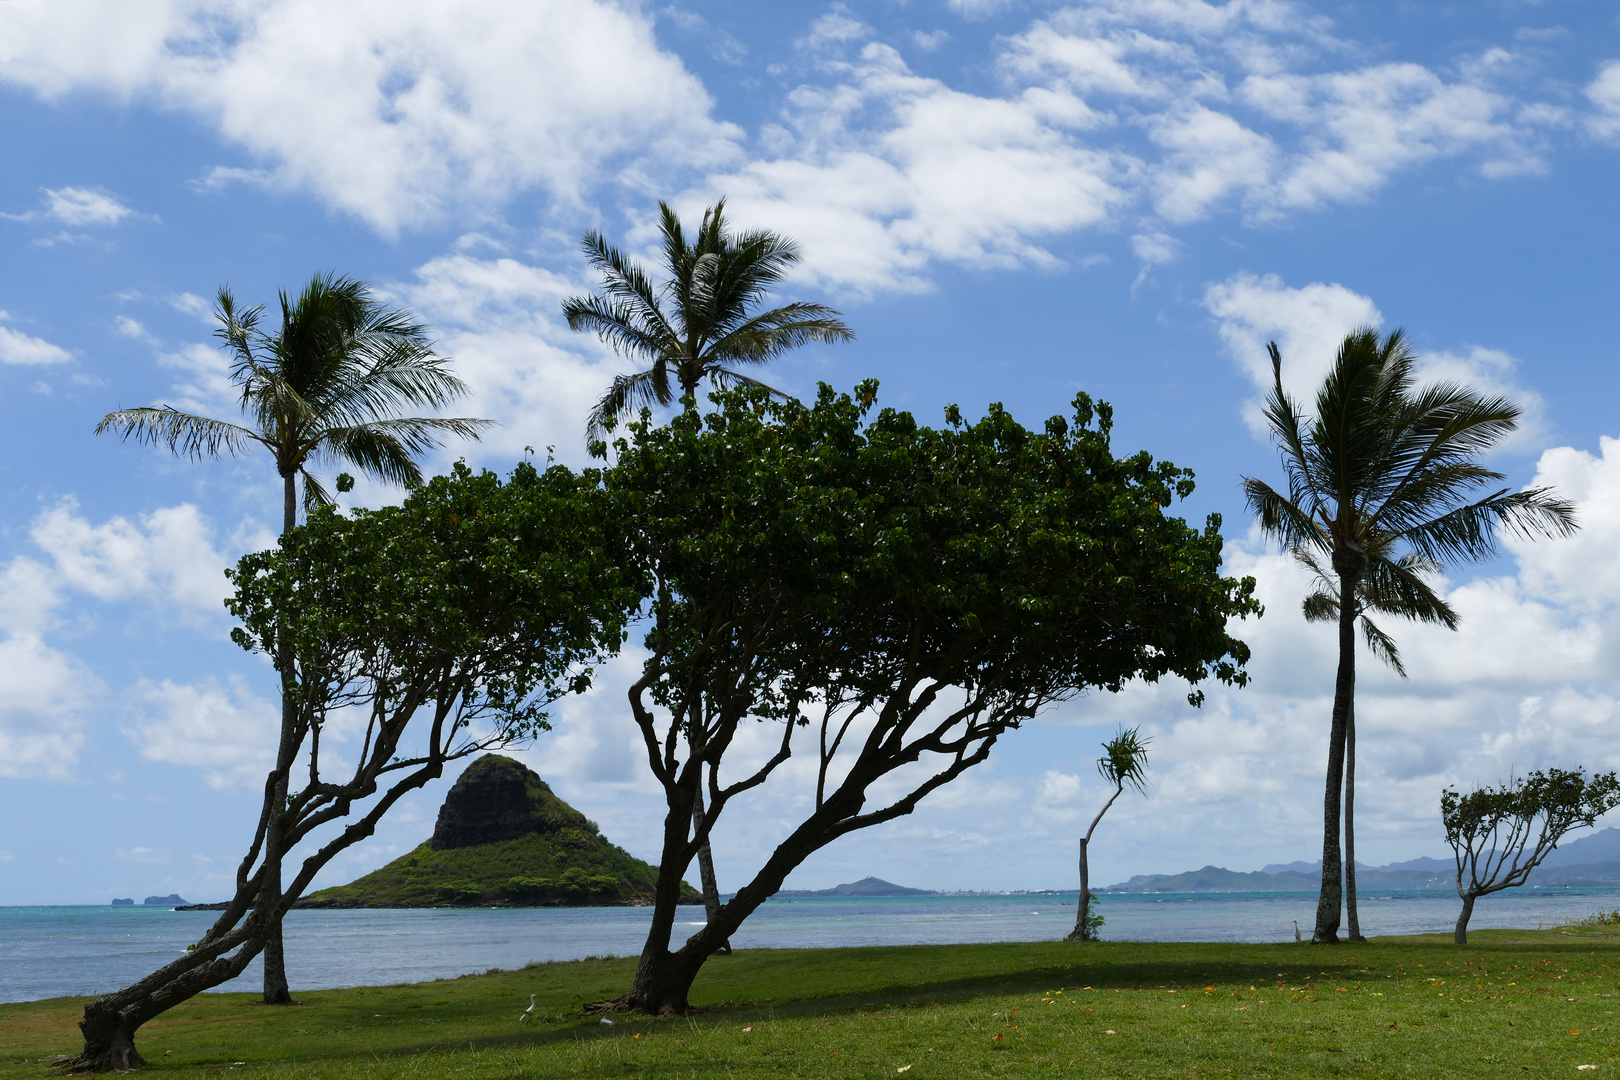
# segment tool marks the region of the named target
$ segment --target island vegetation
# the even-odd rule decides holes
[[[658,870],[605,839],[596,824],[557,796],[537,774],[513,758],[487,753],[464,770],[442,804],[433,836],[411,852],[350,883],[313,892],[297,905],[307,908],[609,906],[651,903]],[[683,882],[682,903],[698,903],[702,898]]]

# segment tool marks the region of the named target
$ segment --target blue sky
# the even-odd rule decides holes
[[[795,236],[806,258],[782,295],[832,303],[859,333],[855,344],[805,350],[767,373],[792,393],[878,376],[884,399],[934,423],[949,401],[972,413],[997,400],[1034,425],[1084,389],[1116,404],[1118,450],[1147,449],[1199,473],[1188,515],[1224,514],[1231,570],[1257,576],[1269,613],[1241,633],[1255,647],[1254,685],[1190,711],[1174,685],[1078,699],[1038,719],[999,746],[991,762],[905,820],[844,841],[810,861],[791,883],[819,887],[869,874],[940,889],[1068,886],[1075,836],[1103,797],[1090,761],[1117,723],[1142,723],[1155,739],[1152,790],[1114,809],[1092,855],[1102,880],[1217,863],[1244,870],[1320,851],[1320,783],[1333,660],[1330,632],[1301,624],[1302,575],[1252,535],[1237,480],[1278,470],[1253,417],[1267,338],[1282,342],[1291,386],[1307,388],[1352,325],[1407,326],[1430,373],[1517,396],[1525,428],[1493,458],[1513,484],[1554,483],[1580,504],[1584,530],[1573,541],[1521,545],[1446,582],[1465,623],[1458,633],[1398,628],[1412,678],[1363,667],[1360,853],[1373,863],[1439,852],[1438,790],[1546,765],[1615,768],[1620,443],[1613,324],[1620,243],[1620,20],[1599,0],[1502,0],[1473,4],[958,0],[662,5],[573,0],[313,4],[312,0],[7,0],[0,13],[0,408],[5,410],[0,557],[0,904],[104,902],[113,895],[221,896],[251,821],[273,720],[269,669],[229,644],[222,567],[271,538],[280,498],[266,459],[191,464],[90,434],[105,411],[161,401],[227,415],[232,406],[207,307],[222,282],[251,304],[328,269],[364,278],[426,319],[474,392],[459,411],[500,421],[487,440],[442,454],[505,470],[531,445],[579,463],[584,412],[622,362],[559,323],[559,300],[591,285],[576,246],[588,227],[645,252],[659,197],[692,214],[724,194],[737,221]],[[659,799],[640,771],[622,697],[627,655],[587,698],[569,703],[524,759],[636,855],[654,856]],[[802,803],[804,779],[792,772],[722,826],[716,852],[723,888],[742,883]],[[425,839],[447,780],[411,801],[324,879],[335,883]],[[361,502],[399,497],[362,486]]]

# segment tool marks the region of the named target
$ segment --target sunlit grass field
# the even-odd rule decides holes
[[[704,1077],[1197,1077],[1470,1077],[1620,1075],[1620,932],[1612,926],[1544,931],[1477,931],[1465,949],[1438,937],[1381,939],[1361,946],[1067,943],[748,951],[710,961],[694,990],[695,1016],[659,1019],[619,1015],[611,1027],[581,1013],[582,1004],[622,993],[634,968],[630,959],[585,960],[420,984],[301,993],[297,1008],[264,1008],[250,995],[205,995],[144,1027],[138,1042],[153,1077],[399,1078]],[[0,1079],[49,1076],[56,1056],[76,1053],[79,998],[0,1006]],[[537,996],[536,1021],[519,1023],[531,993]]]

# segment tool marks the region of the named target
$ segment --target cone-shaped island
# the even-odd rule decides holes
[[[511,907],[636,905],[650,902],[658,868],[633,857],[601,835],[596,825],[553,793],[535,772],[510,757],[490,753],[471,763],[451,789],[440,810],[432,838],[408,854],[347,885],[317,891],[296,905],[302,908]],[[687,885],[682,903],[701,903],[701,897]]]

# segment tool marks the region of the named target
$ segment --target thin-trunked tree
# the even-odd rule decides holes
[[[587,684],[592,661],[621,644],[625,614],[643,590],[625,588],[594,474],[577,475],[559,467],[540,472],[525,463],[507,481],[463,467],[416,490],[402,506],[345,515],[320,507],[272,551],[245,556],[231,574],[237,590],[228,605],[241,624],[232,635],[241,646],[276,657],[289,652],[293,708],[285,712],[274,766],[266,777],[262,807],[227,907],[191,950],[149,976],[85,1005],[82,1054],[65,1064],[74,1072],[126,1069],[143,1063],[134,1043],[140,1025],[196,994],[234,978],[258,955],[271,931],[336,854],[367,837],[398,799],[440,776],[447,763],[544,729],[546,702]],[[336,725],[350,736],[336,762],[323,752],[323,738]],[[266,890],[266,882],[281,882],[284,861],[292,872],[284,887]],[[301,844],[312,845],[293,870],[293,851]]]
[[[823,386],[812,408],[751,388],[714,394],[718,410],[701,415],[694,400],[667,427],[632,423],[604,480],[628,542],[650,574],[648,657],[628,700],[667,805],[651,929],[629,994],[597,1007],[682,1013],[701,965],[806,857],[842,836],[910,814],[923,798],[986,759],[997,739],[1048,705],[1091,688],[1117,690],[1129,679],[1168,676],[1242,683],[1247,649],[1226,633],[1227,619],[1253,612],[1252,582],[1221,578],[1218,520],[1200,533],[1162,509],[1193,489],[1190,474],[1142,454],[1116,460],[1109,447],[1110,409],[1078,396],[1073,426],[1058,416],[1031,433],[995,405],[979,423],[966,426],[953,406],[941,431],[889,409],[870,417],[877,384],[863,383],[852,398]],[[796,751],[810,753],[814,776],[808,811],[747,883],[685,944],[670,948],[682,875],[732,801],[763,786]],[[764,728],[768,747],[743,765],[734,749],[745,728]],[[701,789],[706,807],[694,826],[694,804]]]
[[[1353,810],[1357,623],[1371,651],[1404,675],[1394,641],[1368,618],[1370,612],[1456,628],[1457,616],[1427,580],[1447,562],[1477,561],[1495,554],[1500,530],[1523,536],[1567,536],[1575,530],[1573,506],[1546,488],[1481,492],[1506,478],[1481,464],[1480,458],[1515,429],[1521,410],[1507,399],[1484,397],[1454,383],[1417,386],[1414,355],[1399,329],[1380,340],[1374,328],[1362,328],[1347,335],[1316,395],[1312,417],[1282,387],[1282,359],[1275,343],[1268,345],[1275,381],[1264,414],[1279,448],[1288,487],[1284,493],[1255,478],[1243,479],[1245,496],[1263,528],[1315,574],[1320,585],[1303,604],[1307,620],[1337,622],[1338,654],[1325,781],[1322,879],[1312,942],[1337,942],[1341,908],[1348,892],[1352,939],[1361,940],[1354,895]],[[1347,850],[1341,850],[1341,819],[1344,825]]]
[[[1554,768],[1535,772],[1497,788],[1483,787],[1464,795],[1448,787],[1441,796],[1442,821],[1455,856],[1457,889],[1462,905],[1453,936],[1456,944],[1467,945],[1467,927],[1478,897],[1525,884],[1532,872],[1571,830],[1593,826],[1601,816],[1620,805],[1620,778],[1613,772],[1587,777],[1582,769],[1570,770]]]
[[[216,303],[217,335],[231,356],[230,380],[238,388],[246,425],[190,413],[169,406],[126,409],[107,414],[94,430],[157,445],[193,460],[246,453],[256,446],[270,453],[281,481],[280,504],[283,534],[297,525],[298,481],[302,477],[305,509],[332,503],[330,496],[310,468],[325,465],[349,466],[380,481],[414,487],[423,480],[416,458],[448,436],[475,438],[488,420],[400,416],[407,409],[439,408],[462,396],[466,388],[431,347],[428,330],[408,312],[381,304],[364,281],[317,273],[296,298],[279,294],[280,321],[273,333],[262,329],[263,305],[241,310],[230,287],[220,287]],[[268,1004],[291,1004],[279,925],[271,926],[264,951],[264,1001]],[[282,670],[283,710],[291,709],[289,674]],[[266,880],[264,890],[273,894],[278,882]]]
[[[601,274],[601,293],[567,299],[562,308],[571,330],[594,332],[615,351],[646,366],[633,374],[617,376],[588,417],[587,438],[597,440],[615,423],[649,404],[666,406],[695,391],[706,378],[718,389],[737,384],[771,389],[737,368],[761,365],[805,344],[847,341],[854,337],[837,312],[819,304],[796,302],[763,311],[756,309],[800,257],[796,243],[780,234],[756,229],[735,234],[728,225],[723,199],[705,211],[697,230],[688,235],[674,209],[660,201],[663,285],[655,285],[644,269],[592,230],[581,240],[588,263]],[[700,877],[708,917],[713,918],[719,907],[719,890],[708,843],[698,849]],[[703,815],[702,791],[695,794],[694,815]]]
[[[1102,818],[1128,785],[1144,793],[1149,739],[1141,738],[1139,726],[1118,733],[1103,745],[1104,754],[1097,762],[1098,771],[1115,789],[1093,819],[1085,835],[1080,838],[1078,866],[1080,881],[1076,924],[1066,941],[1095,941],[1102,922],[1101,915],[1093,917],[1091,908],[1093,897],[1089,889],[1089,845]]]

